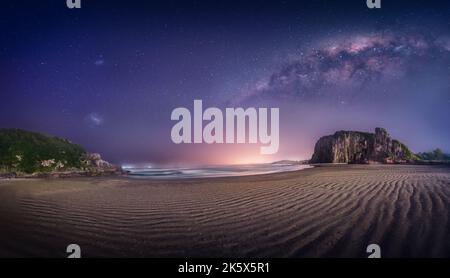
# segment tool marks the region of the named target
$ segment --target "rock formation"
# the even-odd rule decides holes
[[[381,128],[376,128],[374,134],[370,133],[354,131],[339,131],[332,135],[323,137],[319,139],[315,146],[314,153],[310,163],[354,163],[358,164],[375,163],[406,163],[418,159],[405,145],[398,141],[391,138],[385,129]]]
[[[97,168],[106,169],[115,167],[115,166],[108,162],[102,159],[100,154],[96,153],[88,153],[86,156],[86,158],[85,162],[87,165],[88,166],[92,166]]]

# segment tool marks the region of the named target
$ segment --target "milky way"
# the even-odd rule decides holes
[[[356,97],[361,97],[367,87],[400,80],[415,72],[426,70],[425,66],[433,63],[447,65],[446,70],[450,77],[450,71],[448,67],[450,60],[450,37],[444,36],[435,38],[421,34],[404,35],[391,32],[377,32],[379,33],[352,35],[328,40],[319,44],[315,47],[300,53],[299,57],[288,62],[278,71],[252,89],[243,93],[241,100],[268,95],[284,97],[288,96],[304,100],[316,99],[320,97],[337,99],[343,102],[351,101]],[[446,80],[449,85],[450,80]]]

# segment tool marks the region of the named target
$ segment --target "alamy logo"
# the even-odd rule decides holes
[[[79,8],[77,9],[81,8],[81,0],[67,0],[66,3],[67,7],[70,9]]]
[[[382,8],[381,7],[381,0],[367,0],[367,7],[371,9],[377,8],[378,9]]]
[[[67,246],[66,251],[69,255],[67,258],[81,258],[81,249],[79,245],[77,244],[71,244]]]
[[[213,107],[208,108],[203,112],[202,100],[194,100],[194,111],[192,116],[189,109],[182,107],[177,108],[172,111],[171,118],[172,121],[178,121],[173,127],[171,131],[171,139],[175,144],[179,144],[183,143],[188,144],[192,143],[197,144],[201,143],[214,144],[231,144],[236,143],[241,144],[246,143],[255,144],[259,142],[264,145],[260,149],[260,154],[273,154],[277,152],[279,148],[279,108],[270,108],[270,117],[268,108],[261,108],[257,109],[252,107],[246,109],[240,108],[225,108],[225,116],[220,109]],[[203,126],[205,120],[207,124]],[[192,130],[192,122],[193,124],[193,133]]]
[[[367,246],[366,252],[370,254],[368,258],[381,258],[381,249],[379,245],[375,244],[369,244],[371,245]]]

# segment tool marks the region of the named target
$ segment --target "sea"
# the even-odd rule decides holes
[[[128,172],[128,176],[133,178],[154,179],[165,179],[198,178],[221,177],[241,176],[245,176],[276,173],[295,171],[311,168],[314,166],[293,163],[269,163],[265,164],[256,164],[234,165],[213,166],[191,167],[147,167],[143,168],[123,167]]]

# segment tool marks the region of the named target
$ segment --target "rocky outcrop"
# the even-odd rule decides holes
[[[339,131],[332,135],[323,137],[319,139],[315,146],[314,153],[310,163],[354,163],[358,164],[375,163],[406,163],[418,159],[405,145],[398,141],[391,138],[385,129],[381,128],[376,128],[374,133],[370,133],[354,131]]]
[[[110,163],[102,159],[101,155],[97,153],[88,153],[82,163],[84,172],[87,174],[84,174],[90,176],[109,175],[118,174],[122,174],[124,173],[120,167]]]
[[[94,167],[102,169],[114,168],[115,166],[108,162],[102,159],[100,154],[96,153],[90,153],[86,155],[86,159],[85,162],[88,167]]]

